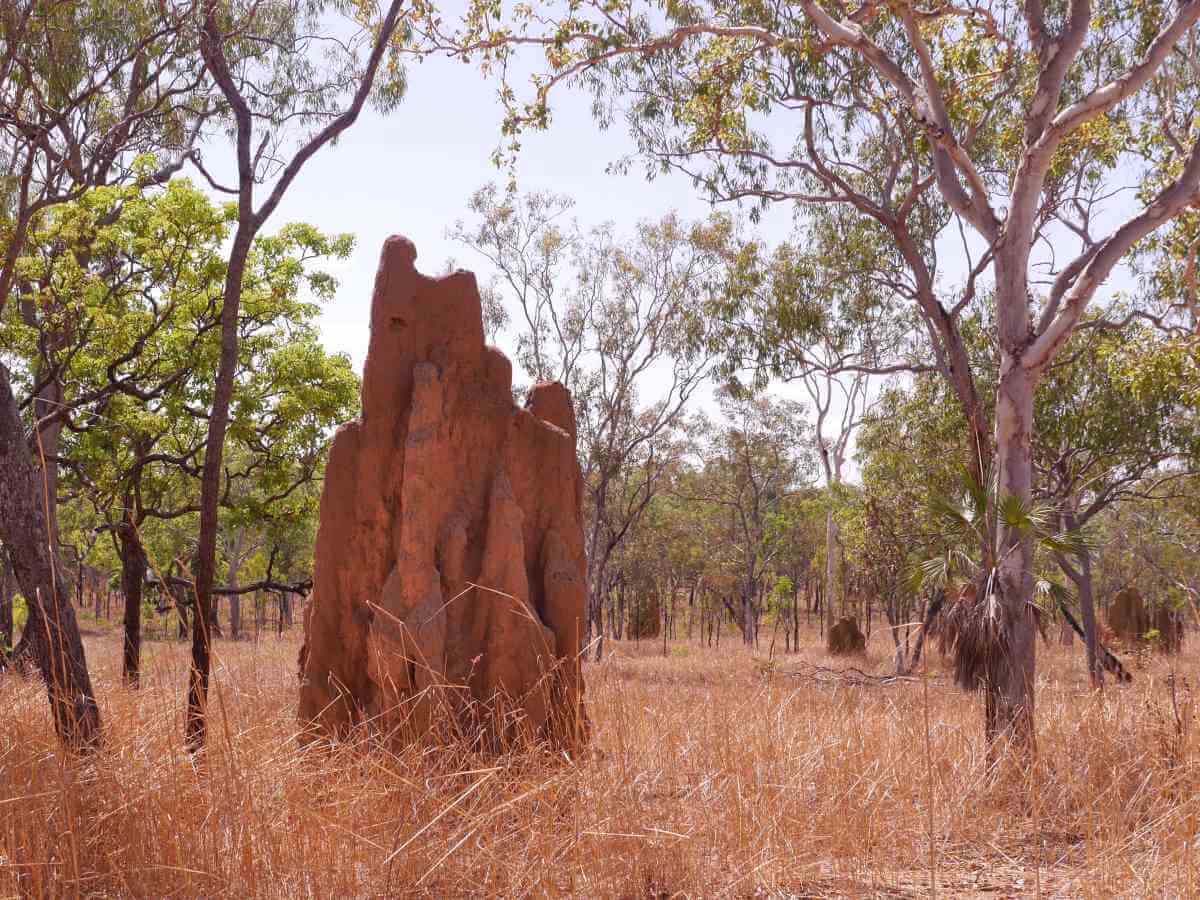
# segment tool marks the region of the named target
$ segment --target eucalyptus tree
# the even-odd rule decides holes
[[[640,222],[629,236],[618,236],[608,224],[585,231],[568,218],[571,201],[548,194],[506,195],[485,187],[469,201],[473,218],[454,227],[451,235],[488,259],[498,273],[497,291],[520,309],[517,360],[534,380],[561,380],[573,395],[580,460],[584,478],[589,600],[584,643],[603,633],[601,614],[610,559],[641,518],[668,475],[686,408],[711,371],[711,355],[706,346],[700,301],[724,282],[725,254],[733,224],[723,217],[689,227],[673,213],[656,222]]]
[[[712,330],[723,361],[724,374],[735,383],[748,376],[760,390],[773,379],[801,385],[811,402],[817,447],[827,492],[825,570],[826,624],[832,626],[839,534],[834,510],[836,494],[841,490],[851,442],[870,407],[877,378],[899,372],[928,371],[911,346],[915,323],[900,302],[903,290],[884,263],[878,236],[863,232],[855,216],[836,208],[814,211],[800,235],[769,250],[759,240],[744,241],[737,249],[727,289],[714,297],[707,310],[718,324]]]
[[[1102,533],[1084,534],[1096,521],[1118,505],[1141,505],[1173,496],[1185,488],[1187,476],[1194,471],[1198,435],[1196,411],[1188,396],[1187,369],[1172,340],[1147,324],[1115,324],[1094,318],[1072,337],[1062,358],[1052,364],[1036,394],[1033,457],[1038,476],[1033,497],[1052,520],[1039,527],[1069,536],[1062,544],[1042,542],[1043,549],[1074,585],[1082,615],[1087,668],[1094,683],[1101,683],[1104,668],[1113,669],[1097,639],[1092,566]],[[947,498],[965,499],[956,460],[961,457],[963,431],[960,411],[950,403],[944,382],[920,375],[913,383],[888,388],[859,445],[864,482],[884,521],[896,511],[933,508]],[[992,330],[981,316],[973,316],[965,331],[980,384],[994,383],[997,376]],[[911,547],[935,556],[938,532],[918,520],[903,530]]]
[[[1200,418],[1186,396],[1186,382],[1170,340],[1148,325],[1088,329],[1077,333],[1068,344],[1061,360],[1051,365],[1036,395],[1035,414],[1038,430],[1032,456],[1039,477],[1035,494],[1053,505],[1063,529],[1078,533],[1113,505],[1165,499],[1186,487],[1186,477],[1197,470],[1195,448],[1200,447]],[[1083,619],[1089,673],[1094,684],[1103,680],[1103,660],[1098,652],[1090,541],[1084,540],[1074,554],[1055,553],[1059,566],[1076,587]],[[1136,373],[1155,370],[1158,375],[1139,379]]]
[[[223,453],[239,359],[239,317],[247,265],[254,240],[311,157],[348,131],[372,97],[381,110],[392,109],[402,97],[405,83],[399,55],[404,36],[401,0],[389,0],[382,8],[372,0],[351,5],[315,0],[200,0],[198,49],[207,72],[219,91],[233,151],[233,181],[229,183],[211,161],[191,157],[214,191],[236,198],[237,218],[228,254],[222,301],[220,349],[205,445],[196,572],[197,613],[187,696],[186,740],[190,749],[200,750],[206,738],[206,707],[211,664],[208,624],[216,559]],[[337,28],[350,31],[349,35],[333,33]]]
[[[175,180],[163,190],[100,188],[54,211],[34,236],[21,270],[42,286],[42,296],[71,323],[70,340],[59,343],[50,359],[63,387],[65,438],[55,461],[66,469],[66,487],[89,503],[116,546],[125,600],[124,678],[133,685],[138,682],[143,582],[151,562],[143,535],[149,521],[195,518],[218,339],[225,262],[222,250],[235,212],[217,206],[187,181]],[[223,467],[222,506],[262,519],[282,513],[274,508],[319,475],[328,428],[352,414],[357,381],[344,357],[329,357],[319,346],[313,322],[319,307],[303,293],[327,300],[336,283],[311,265],[321,258],[347,256],[350,237],[328,237],[305,225],[292,225],[257,241],[249,254],[240,322],[240,355],[231,432],[239,453]],[[33,383],[46,352],[37,331],[15,315],[0,325],[5,346],[26,364],[16,372]]]
[[[451,54],[476,55],[501,75],[517,70],[512,54],[531,44],[545,54],[530,98],[506,88],[507,135],[549,124],[550,98],[558,86],[581,82],[594,88],[601,118],[624,115],[652,168],[689,172],[712,197],[844,206],[885,239],[905,294],[919,314],[939,368],[953,387],[969,430],[971,465],[980,483],[995,459],[1000,502],[1033,503],[1034,390],[1095,301],[1099,290],[1140,241],[1179,217],[1200,197],[1200,148],[1193,119],[1197,89],[1194,66],[1200,5],[1015,2],[982,5],[844,4],[807,0],[788,5],[587,0],[562,6],[517,5],[507,17],[480,0],[470,5],[459,34],[445,35],[434,19],[425,28]],[[981,548],[994,590],[980,600],[1001,610],[1004,664],[985,688],[1004,735],[1031,746],[1034,734],[1033,538],[1001,521]],[[988,286],[1000,359],[997,389],[985,403],[972,374],[960,333],[960,316],[980,286]],[[961,235],[955,296],[943,295],[938,248]]]
[[[686,501],[711,505],[726,524],[725,540],[734,556],[739,598],[738,617],[744,643],[754,645],[761,611],[762,580],[783,548],[781,521],[786,499],[800,490],[812,473],[809,435],[802,410],[797,402],[761,396],[745,397],[724,392],[719,403],[724,423],[705,426],[698,446],[694,477],[680,483],[679,496]]]
[[[1100,519],[1097,528],[1110,538],[1099,561],[1102,569],[1117,570],[1109,574],[1119,578],[1118,584],[1156,582],[1168,602],[1174,598],[1200,622],[1200,505],[1196,476],[1191,476],[1177,496],[1153,503],[1137,503],[1114,509]]]
[[[0,214],[4,225],[0,258],[0,312],[15,303],[29,325],[41,328],[47,345],[54,345],[63,335],[42,325],[42,314],[55,312],[36,303],[38,286],[23,279],[19,265],[30,233],[51,208],[79,198],[87,189],[116,183],[164,183],[193,152],[203,125],[213,111],[196,48],[192,2],[137,0],[119,4],[73,0],[13,0],[0,7],[0,156],[5,168]],[[57,733],[70,746],[86,748],[98,743],[100,724],[77,626],[62,583],[53,536],[54,508],[48,498],[57,470],[43,458],[47,443],[53,456],[60,412],[56,372],[43,369],[25,422],[4,367],[0,365],[0,536],[10,549],[14,574],[31,606],[33,651],[47,686]],[[149,168],[137,161],[149,153],[158,161]]]
[[[569,197],[540,191],[527,194],[503,193],[494,182],[477,189],[466,202],[471,218],[458,220],[446,236],[483,256],[494,272],[486,288],[485,308],[499,308],[484,318],[492,322],[502,316],[511,323],[504,306],[506,299],[519,309],[516,353],[518,363],[534,381],[558,381],[571,388],[577,383],[576,370],[589,347],[588,320],[598,299],[594,292],[601,282],[583,283],[578,274],[588,250],[588,237],[571,217],[575,202]],[[597,231],[590,236],[598,243],[608,238]]]

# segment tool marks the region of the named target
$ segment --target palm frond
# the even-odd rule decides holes
[[[1078,559],[1086,555],[1093,555],[1099,550],[1099,545],[1093,533],[1077,529],[1044,534],[1039,537],[1039,546],[1053,553],[1074,557]]]
[[[1049,505],[1042,503],[1027,503],[1014,495],[1005,495],[998,504],[999,521],[1005,526],[1016,530],[1023,535],[1040,534],[1046,531],[1054,511]]]
[[[989,504],[989,493],[986,487],[980,483],[966,466],[961,466],[960,471],[960,478],[968,501],[972,519],[976,522],[985,521]]]
[[[1044,577],[1038,577],[1035,581],[1035,597],[1051,600],[1055,603],[1067,603],[1074,598],[1074,593],[1058,581]]]
[[[930,498],[929,509],[932,518],[940,524],[944,530],[952,532],[973,532],[975,528],[975,523],[971,515],[950,498],[941,495]]]

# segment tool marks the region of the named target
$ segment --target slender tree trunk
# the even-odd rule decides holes
[[[914,648],[906,669],[908,673],[913,672],[920,663],[928,634],[933,621],[939,613],[945,602],[945,590],[939,589],[935,595],[927,604],[923,619],[923,626],[918,634]]]
[[[1076,586],[1078,592],[1084,635],[1087,669],[1092,686],[1099,689],[1103,687],[1103,667],[1098,647],[1097,621],[1095,607],[1090,553],[1084,548],[1078,559],[1078,568],[1072,565],[1065,558],[1059,557],[1059,565]],[[1074,515],[1069,514],[1065,519],[1066,528],[1073,530],[1078,526]]]
[[[599,594],[605,567],[600,558],[600,532],[605,510],[605,501],[607,478],[601,476],[595,492],[593,507],[593,518],[588,538],[586,575],[587,593],[584,632],[584,648],[590,646],[593,636],[594,623],[600,633],[596,637],[602,639],[603,625],[602,621],[597,621],[600,603]],[[595,661],[599,661],[602,650],[602,640],[597,640]]]
[[[241,635],[241,599],[240,595],[234,594],[229,597],[230,635],[231,639],[235,641],[239,640]],[[236,587],[236,585],[231,584],[230,587]]]
[[[50,504],[39,466],[34,464],[6,369],[0,364],[0,542],[7,546],[15,577],[28,604],[29,614],[26,627],[33,656],[45,683],[58,737],[69,747],[78,750],[94,749],[100,742],[100,720],[73,605],[60,583],[56,549],[50,541],[46,513]]]
[[[246,528],[241,526],[237,531],[232,547],[229,552],[227,583],[229,588],[235,590],[239,587],[239,581],[240,571],[244,562],[243,556],[245,548]],[[235,641],[239,639],[241,632],[241,598],[237,593],[229,595],[230,637]],[[214,611],[217,605],[214,601]]]
[[[663,657],[669,656],[668,635],[669,623],[667,602],[660,603],[660,615],[661,621],[660,625],[663,637]]]
[[[997,663],[986,682],[985,733],[991,741],[1004,735],[1032,750],[1034,745],[1034,680],[1036,661],[1036,629],[1033,617],[1033,537],[1013,528],[1001,526],[996,586],[1004,617],[1006,645],[997,655]],[[1034,377],[1006,350],[1001,357],[1001,370],[996,405],[996,442],[999,473],[1000,502],[1012,496],[1028,506],[1032,497],[1032,445]],[[1011,346],[1011,324],[1000,324],[1002,346]],[[1020,313],[1027,317],[1023,304]]]
[[[826,528],[826,561],[824,591],[822,599],[825,616],[824,625],[826,630],[832,628],[834,624],[834,611],[833,598],[835,594],[836,573],[835,568],[835,552],[838,535],[836,523],[833,514],[832,507],[827,511]]]
[[[793,619],[792,626],[793,630],[792,641],[792,652],[797,653],[799,649],[799,636],[800,632],[799,613],[799,599],[800,593],[799,582],[796,583],[793,598]]]
[[[175,607],[178,619],[177,628],[177,640],[182,641],[186,641],[189,636],[189,628],[188,605],[183,600],[180,593],[175,593]]]
[[[687,641],[690,645],[692,639],[695,614],[695,606],[697,587],[697,582],[693,581],[690,591],[688,609]]]
[[[1072,647],[1075,637],[1074,630],[1070,627],[1069,623],[1064,620],[1060,623],[1060,633],[1059,642],[1062,647]]]
[[[615,589],[615,580],[611,578],[606,589],[606,596],[608,599],[605,604],[607,617],[607,634],[615,636],[616,632],[616,604],[613,596]]]
[[[846,570],[845,549],[844,545],[840,540],[840,533],[836,535],[839,561],[840,608],[842,617],[849,616],[852,612],[850,605],[850,599],[848,595],[851,589],[847,579]]]
[[[617,591],[617,609],[616,626],[613,632],[613,636],[615,640],[622,640],[626,633],[626,619],[627,611],[625,578],[622,576],[618,582]]]
[[[826,597],[825,584],[821,582],[817,582],[814,586],[815,604],[818,614],[819,633],[823,640],[827,629],[827,621],[828,617],[826,611]]]
[[[4,549],[0,546],[0,662],[5,661],[13,648],[14,638],[13,603],[15,587]]]
[[[744,644],[751,647],[754,643],[755,631],[754,626],[752,585],[743,585],[741,593],[740,625]]]
[[[85,604],[83,559],[81,554],[75,549],[76,560],[75,581],[75,589],[76,602],[82,611]]]
[[[211,663],[211,631],[212,591],[214,575],[223,454],[238,358],[238,323],[244,271],[255,229],[242,222],[238,229],[230,254],[223,294],[221,317],[221,350],[205,449],[205,460],[201,483],[200,524],[195,577],[195,610],[193,616],[193,646],[187,698],[186,744],[194,752],[204,747],[206,733],[206,710]]]
[[[146,555],[132,522],[127,519],[118,529],[122,564],[121,579],[125,608],[124,616],[123,677],[126,685],[137,688],[140,682],[140,661],[142,592],[148,563]],[[163,590],[169,590],[169,585],[163,585]]]
[[[603,657],[605,637],[604,631],[602,625],[602,621],[597,624],[597,633],[595,641],[596,645],[594,660],[597,663],[601,661]]]

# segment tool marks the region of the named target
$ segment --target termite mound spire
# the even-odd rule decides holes
[[[335,737],[364,722],[412,738],[443,728],[470,740],[507,746],[515,739],[542,741],[556,747],[573,747],[586,738],[579,643],[584,621],[586,573],[581,516],[582,479],[576,455],[574,416],[569,392],[559,383],[536,384],[522,410],[513,403],[510,360],[485,342],[480,298],[474,276],[464,271],[433,279],[416,271],[414,244],[401,236],[384,243],[372,301],[370,345],[364,372],[361,417],[338,430],[327,463],[316,546],[314,595],[305,613],[299,713],[304,735]]]

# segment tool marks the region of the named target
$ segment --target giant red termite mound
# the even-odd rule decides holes
[[[366,720],[411,737],[443,724],[473,740],[495,741],[520,735],[560,746],[577,744],[586,733],[579,654],[586,593],[581,506],[582,480],[576,456],[574,418],[570,395],[560,383],[537,384],[523,410],[513,404],[510,361],[484,341],[480,299],[474,276],[464,271],[433,279],[416,272],[414,245],[398,236],[384,244],[372,301],[370,346],[364,372],[361,417],[338,430],[328,460],[316,543],[314,595],[306,613],[299,716],[306,735],[337,735]]]

